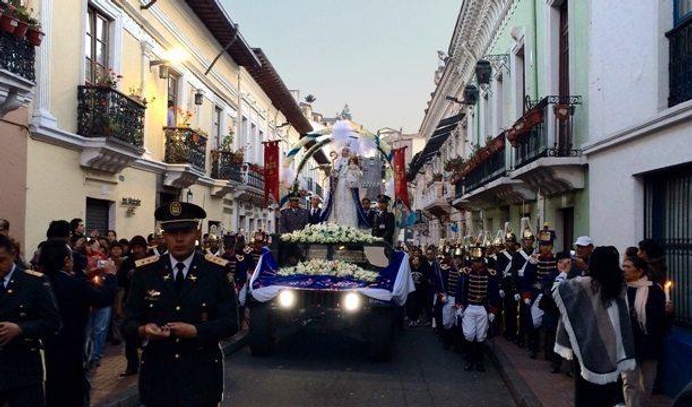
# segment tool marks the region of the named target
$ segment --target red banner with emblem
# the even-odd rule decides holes
[[[393,164],[395,189],[395,199],[400,201],[410,208],[410,204],[407,185],[407,181],[405,161],[405,151],[407,146],[393,150],[393,157],[392,162]]]
[[[264,201],[265,207],[270,201],[278,204],[280,198],[279,193],[279,141],[269,141],[263,142],[264,148],[264,180],[265,184],[264,191]]]

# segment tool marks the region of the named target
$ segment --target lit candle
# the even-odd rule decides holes
[[[674,283],[670,280],[668,280],[664,285],[664,290],[665,294],[666,302],[670,302],[670,290],[673,284]]]

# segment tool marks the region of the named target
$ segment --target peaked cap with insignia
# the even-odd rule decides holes
[[[206,218],[206,213],[204,209],[194,204],[182,202],[175,201],[159,206],[155,212],[155,219],[160,223],[162,230],[177,230],[182,229],[197,228],[200,220]]]

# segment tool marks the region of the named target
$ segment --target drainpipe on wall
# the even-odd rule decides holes
[[[538,74],[537,51],[537,13],[537,9],[536,2],[540,0],[533,0],[532,3],[533,25],[532,29],[533,33],[533,47],[532,51],[533,73],[534,73],[533,77],[533,92],[534,100],[538,100]]]

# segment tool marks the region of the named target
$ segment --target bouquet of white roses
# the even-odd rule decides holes
[[[296,243],[318,243],[322,244],[333,243],[346,243],[365,244],[378,242],[383,240],[381,238],[375,237],[366,232],[356,228],[332,223],[319,223],[321,224],[309,225],[303,229],[280,235],[282,241]]]
[[[315,276],[330,276],[342,278],[346,278],[369,283],[375,282],[380,273],[366,270],[356,265],[337,260],[313,259],[308,261],[299,263],[297,266],[291,267],[281,268],[277,271],[277,275],[282,276],[304,275]]]

